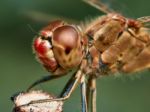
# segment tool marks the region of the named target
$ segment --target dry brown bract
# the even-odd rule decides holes
[[[20,93],[17,95],[13,97],[13,101],[15,105],[14,104],[13,112],[62,112],[62,110],[63,102],[61,101],[56,101],[46,102],[32,103],[29,102],[33,101],[47,99],[52,99],[56,98],[52,95],[48,93],[41,91],[37,90],[37,91],[24,92]]]

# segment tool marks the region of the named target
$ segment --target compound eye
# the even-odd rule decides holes
[[[65,50],[65,51],[67,55],[72,49],[76,47],[79,39],[77,30],[72,26],[66,25],[67,26],[58,27],[53,33],[53,40],[55,44],[56,46],[56,44],[60,46]]]
[[[58,27],[62,26],[64,23],[64,21],[58,20],[54,21],[53,21],[49,23],[49,25],[43,28],[40,33],[43,38],[46,39],[47,39],[47,38],[52,36],[52,32]]]

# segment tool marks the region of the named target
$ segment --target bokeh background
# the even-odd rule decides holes
[[[88,5],[84,3],[80,0],[1,0],[0,3],[0,67],[0,112],[11,112],[13,104],[10,100],[10,96],[15,93],[21,91],[25,90],[32,82],[38,79],[43,76],[50,74],[44,70],[40,64],[36,61],[31,47],[33,38],[35,34],[29,27],[30,25],[37,32],[51,20],[54,19],[54,15],[59,17],[59,16],[76,20],[76,21],[82,21],[102,15],[103,13]],[[99,79],[97,83],[98,87],[97,100],[97,106],[98,112],[150,112],[150,72],[146,71],[145,72],[139,73],[132,76],[122,76],[116,77],[112,76]],[[111,7],[126,15],[126,16],[135,18],[147,15],[150,15],[150,0],[104,0],[105,3]],[[57,94],[61,91],[70,76],[69,75],[60,79],[45,83],[36,87],[39,89]],[[64,112],[81,112],[80,91],[79,86],[72,95],[70,99],[65,102],[64,108]]]

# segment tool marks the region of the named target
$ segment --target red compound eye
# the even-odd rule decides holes
[[[70,26],[63,26],[58,28],[54,31],[53,35],[53,39],[55,43],[56,41],[57,45],[59,45],[65,49],[66,54],[68,54],[71,50],[77,46],[78,40],[79,36],[78,38],[78,33],[74,27]]]
[[[59,64],[59,65],[65,69],[73,68],[74,67],[79,65],[81,61],[83,54],[82,48],[81,45],[81,36],[79,30],[74,26],[65,25],[60,27],[59,27],[55,29],[53,33],[52,40],[53,50],[55,58]]]

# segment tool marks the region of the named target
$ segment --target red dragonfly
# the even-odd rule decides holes
[[[35,86],[41,83],[67,75],[67,73],[73,70],[75,71],[62,92],[58,98],[50,100],[49,99],[33,101],[27,105],[35,103],[57,101],[63,101],[68,99],[78,84],[82,85],[81,86],[82,108],[82,112],[87,112],[90,106],[92,107],[91,111],[96,112],[96,79],[105,75],[111,75],[118,72],[123,73],[131,73],[141,71],[150,68],[150,34],[149,29],[147,26],[150,21],[150,16],[143,17],[135,19],[127,18],[120,14],[110,9],[102,3],[96,0],[86,0],[85,2],[93,6],[101,11],[105,13],[105,15],[101,16],[94,20],[90,23],[85,25],[77,25],[69,24],[62,20],[57,20],[52,22],[41,30],[38,36],[34,40],[33,48],[37,58],[42,65],[52,74],[34,82],[28,89],[28,91]],[[87,79],[87,82],[84,80]]]

